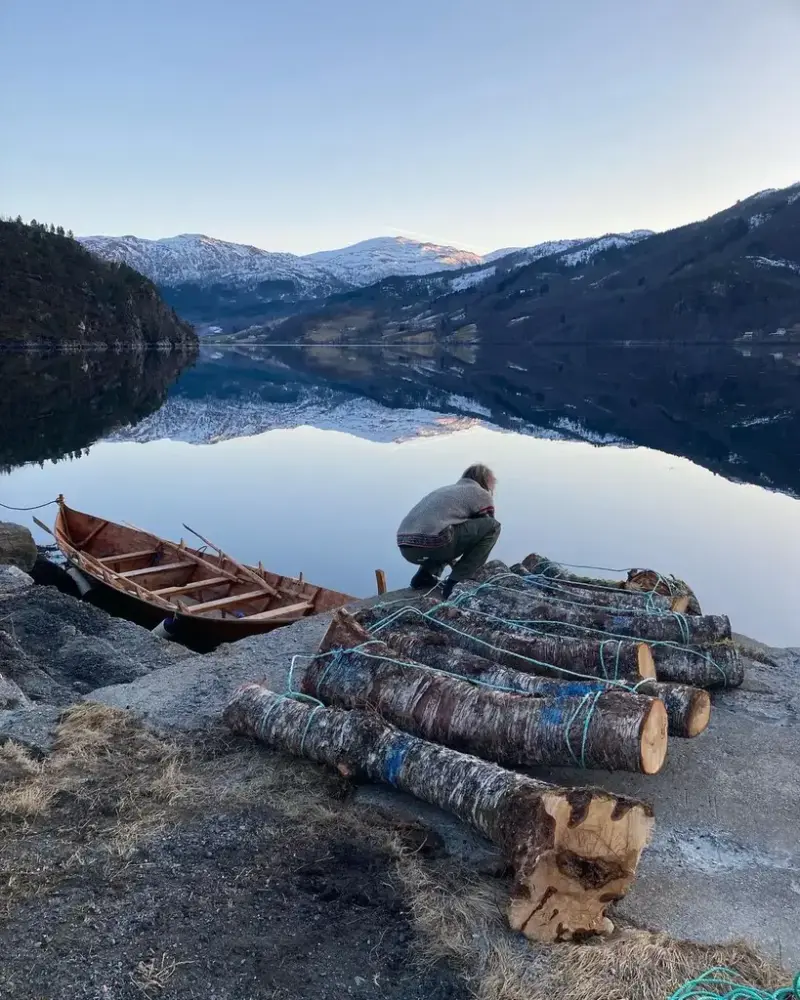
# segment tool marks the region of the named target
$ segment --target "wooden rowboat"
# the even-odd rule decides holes
[[[338,608],[356,599],[350,596],[289,577],[239,563],[218,549],[210,553],[211,542],[199,549],[165,539],[138,528],[74,510],[61,500],[53,532],[57,545],[69,563],[94,582],[134,602],[137,612],[136,619],[154,625],[171,620],[176,635],[192,645],[211,646],[262,633],[312,615]]]

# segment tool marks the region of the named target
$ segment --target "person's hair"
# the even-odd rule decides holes
[[[462,479],[469,479],[474,481],[486,490],[491,492],[491,487],[496,481],[496,477],[490,468],[483,464],[474,464],[467,468],[462,475]]]

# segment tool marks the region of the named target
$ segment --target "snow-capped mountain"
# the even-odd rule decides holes
[[[162,286],[173,287],[190,284],[205,286],[222,284],[237,288],[252,288],[265,281],[291,281],[299,293],[312,297],[329,294],[343,287],[330,271],[307,259],[288,253],[271,252],[252,246],[227,242],[199,234],[185,234],[164,239],[150,240],[132,236],[113,237],[93,236],[79,238],[83,245],[103,259],[126,263]]]
[[[197,233],[152,240],[131,236],[87,236],[79,239],[88,249],[104,259],[126,263],[153,280],[179,315],[209,330],[212,325],[225,332],[286,319],[288,315],[308,309],[312,303],[332,295],[367,286],[391,277],[423,278],[441,272],[465,272],[459,278],[449,279],[452,291],[465,290],[495,275],[494,263],[503,260],[503,267],[516,267],[555,255],[561,264],[572,267],[611,247],[624,247],[650,236],[649,230],[593,238],[550,241],[526,248],[506,248],[481,256],[467,250],[396,236],[370,239],[340,249],[317,252],[303,256],[263,250],[258,247],[227,242]]]
[[[475,253],[453,247],[421,242],[405,237],[380,237],[363,241],[341,249],[313,253],[302,258],[324,267],[343,281],[358,286],[371,284],[390,276],[399,275],[424,275],[444,270],[465,268],[482,263],[483,259]]]
[[[450,269],[460,269],[481,263],[481,257],[468,251],[422,242],[404,237],[379,237],[339,249],[319,252],[303,256],[268,251],[252,246],[227,242],[200,234],[184,234],[178,236],[155,240],[129,236],[118,237],[96,236],[81,237],[80,241],[91,251],[108,260],[125,262],[160,285],[170,287],[193,284],[202,287],[221,284],[236,288],[252,288],[265,281],[291,281],[299,293],[311,298],[325,296],[348,287],[361,287],[394,275],[422,275]]]

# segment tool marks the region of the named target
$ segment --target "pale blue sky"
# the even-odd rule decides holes
[[[383,234],[403,233],[481,250],[642,227],[664,229],[705,216],[753,192],[800,181],[800,0],[280,0],[0,0],[0,213],[54,221],[81,233],[132,234],[154,237],[194,231],[277,250],[309,252]]]

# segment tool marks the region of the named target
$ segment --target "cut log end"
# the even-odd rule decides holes
[[[654,698],[642,726],[640,737],[641,747],[641,769],[643,774],[654,774],[660,771],[664,763],[667,753],[669,720],[667,711],[663,702]]]
[[[517,860],[515,881],[507,912],[510,925],[530,939],[546,942],[577,940],[587,936],[608,934],[614,927],[605,914],[607,906],[625,895],[632,880],[642,851],[649,839],[653,823],[652,813],[643,803],[624,802],[599,792],[593,795],[587,807],[574,807],[568,794],[553,792],[543,796],[542,805],[554,823],[552,847],[542,853],[541,842],[532,836],[528,844],[522,846]]]
[[[689,738],[694,737],[705,731],[710,721],[711,707],[711,698],[707,691],[703,690],[697,689],[692,698],[687,721],[686,733]]]
[[[690,602],[690,597],[687,595],[682,595],[671,600],[670,610],[675,613],[684,614],[689,610]]]
[[[640,677],[644,679],[656,679],[656,671],[655,660],[651,648],[645,643],[638,644],[638,661]]]

